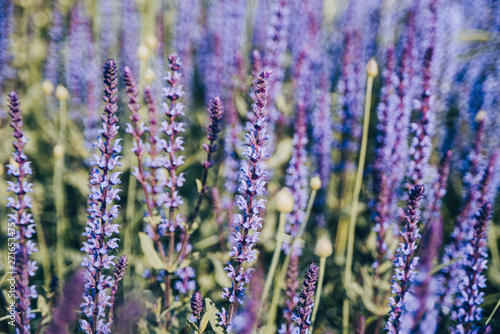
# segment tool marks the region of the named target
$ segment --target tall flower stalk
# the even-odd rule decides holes
[[[313,263],[308,267],[306,274],[301,293],[299,305],[297,309],[297,315],[295,318],[296,323],[299,329],[297,333],[303,334],[307,334],[309,327],[311,324],[310,318],[314,304],[314,293],[316,288],[316,284],[318,277],[318,266]]]
[[[418,224],[419,218],[417,213],[419,205],[425,190],[424,185],[417,185],[410,193],[404,217],[404,222],[400,233],[401,241],[397,250],[394,263],[395,269],[395,273],[393,277],[392,292],[395,295],[389,299],[389,305],[391,309],[385,328],[390,334],[394,333],[399,333],[402,324],[401,317],[410,286],[413,282],[419,260],[419,256],[416,256],[417,244],[421,236],[419,232]]]
[[[243,303],[245,287],[249,282],[252,276],[252,269],[243,267],[245,262],[250,263],[257,259],[258,250],[253,249],[258,241],[263,219],[258,214],[265,209],[265,200],[261,197],[265,194],[266,186],[265,176],[267,167],[264,161],[267,157],[266,150],[266,143],[267,139],[266,130],[268,111],[266,106],[268,95],[267,88],[270,72],[263,71],[257,74],[254,83],[254,90],[255,102],[252,109],[252,123],[248,123],[248,132],[246,136],[246,146],[244,152],[246,158],[241,167],[239,195],[235,196],[235,203],[242,213],[234,215],[234,244],[229,254],[232,258],[225,268],[231,281],[231,287],[224,288],[222,295],[229,303],[228,313],[223,307],[220,317],[222,325],[229,331],[231,330],[232,322],[237,306],[236,302]]]
[[[88,237],[82,248],[87,254],[84,259],[82,265],[87,268],[85,279],[85,286],[84,301],[81,305],[83,312],[88,320],[81,320],[80,324],[83,332],[95,334],[111,332],[112,319],[106,317],[107,310],[113,307],[112,298],[109,293],[115,282],[112,276],[107,275],[107,271],[115,266],[115,256],[110,253],[118,247],[118,238],[112,236],[119,233],[118,226],[114,221],[118,215],[118,205],[112,203],[121,199],[118,195],[119,191],[116,187],[120,182],[119,176],[121,172],[112,172],[119,164],[119,154],[123,148],[120,144],[121,139],[115,139],[118,132],[118,119],[116,115],[118,95],[116,66],[112,58],[106,62],[104,69],[104,92],[103,99],[105,103],[103,108],[102,121],[103,127],[95,145],[99,148],[100,155],[94,155],[93,164],[90,174],[90,181],[88,219],[84,234]]]
[[[22,115],[17,94],[13,90],[9,95],[9,114],[11,118],[10,126],[13,128],[13,145],[15,149],[13,156],[13,163],[7,165],[8,171],[6,173],[15,177],[15,182],[7,181],[8,185],[7,189],[16,195],[7,198],[7,207],[12,209],[12,213],[8,214],[7,225],[8,223],[8,239],[9,249],[15,247],[15,269],[10,271],[15,271],[15,294],[17,299],[15,320],[19,333],[30,334],[30,320],[35,317],[31,310],[30,304],[32,299],[37,299],[37,292],[35,286],[29,286],[29,277],[33,277],[38,268],[35,261],[30,260],[31,254],[37,251],[35,242],[31,240],[35,232],[35,226],[32,215],[29,211],[32,207],[32,197],[28,194],[33,192],[33,184],[28,182],[27,177],[33,174],[30,162],[24,152],[24,148],[28,139],[26,138],[22,129],[23,125]],[[14,227],[18,227],[16,231]]]
[[[457,300],[452,311],[451,316],[454,324],[450,329],[450,333],[473,333],[479,330],[480,327],[478,323],[482,318],[482,310],[480,306],[484,300],[484,292],[479,290],[486,288],[486,277],[482,274],[487,268],[487,259],[488,255],[487,244],[487,233],[488,223],[490,219],[492,208],[491,203],[486,203],[480,209],[471,222],[471,232],[468,236],[467,240],[467,244],[464,251],[464,256],[461,279],[459,282]]]

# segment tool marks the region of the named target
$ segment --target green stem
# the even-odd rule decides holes
[[[276,242],[273,256],[268,274],[267,274],[265,283],[262,294],[261,300],[257,315],[262,313],[263,306],[267,298],[274,276],[278,263],[281,252],[282,245],[284,232],[285,231],[286,213],[280,211],[278,230],[276,238]]]
[[[326,265],[326,257],[321,257],[320,260],[319,276],[317,284],[316,293],[316,297],[315,297],[313,309],[311,317],[311,323],[309,327],[309,332],[313,334],[313,327],[316,317],[317,311],[319,307],[321,294],[322,290],[322,286],[324,278],[325,269]]]
[[[353,196],[350,218],[347,253],[346,260],[344,282],[344,286],[346,293],[343,305],[343,334],[348,334],[349,320],[349,312],[350,304],[347,292],[351,283],[352,273],[353,250],[354,246],[355,228],[359,202],[359,196],[361,188],[365,162],[367,147],[371,99],[374,76],[368,76],[367,81],[366,96],[364,112],[363,132],[362,137],[361,146]]]
[[[496,312],[500,305],[500,299],[499,299],[494,309],[490,315],[485,323],[485,325],[489,325],[488,324]]]
[[[279,275],[275,281],[275,286],[274,288],[272,302],[268,314],[268,319],[266,329],[268,332],[272,329],[276,319],[279,299],[281,292],[281,285],[285,280],[286,275],[287,271],[290,261],[292,252],[290,251],[286,257],[282,267]],[[305,217],[298,230],[297,234],[293,240],[291,250],[293,250],[296,246],[298,241],[302,236],[305,230],[305,228],[309,219],[317,192],[317,190],[312,190],[311,194],[306,211]],[[257,321],[254,328],[254,333],[257,325]]]
[[[56,258],[57,272],[60,278],[64,270],[65,261],[64,257],[65,251],[65,244],[66,220],[64,214],[64,210],[63,181],[62,177],[63,177],[65,167],[64,164],[64,141],[67,125],[67,109],[66,100],[59,100],[60,118],[58,144],[63,149],[55,155],[53,186],[56,214],[56,233],[57,239],[56,244],[57,254]]]

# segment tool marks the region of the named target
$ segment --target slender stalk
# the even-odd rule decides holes
[[[359,202],[359,196],[361,188],[365,162],[366,156],[368,136],[370,113],[371,99],[374,76],[368,75],[367,80],[366,97],[365,102],[364,115],[363,130],[361,146],[361,150],[359,156],[359,160],[354,189],[350,218],[347,253],[346,260],[344,282],[344,286],[346,293],[343,304],[343,334],[349,334],[349,313],[350,303],[347,294],[351,282],[352,274],[353,248],[354,248],[355,228]]]
[[[273,256],[270,267],[268,273],[266,277],[265,284],[262,293],[261,300],[257,315],[262,313],[263,306],[267,298],[274,276],[278,263],[281,252],[282,245],[283,241],[283,237],[285,229],[286,215],[288,213],[280,212],[278,230],[276,238],[276,242]]]
[[[290,252],[285,259],[279,275],[275,281],[272,302],[268,314],[268,319],[266,329],[268,331],[272,328],[275,323],[277,313],[279,298],[280,297],[282,284],[285,280],[286,274],[290,261],[292,252]],[[290,249],[293,250],[296,246],[299,240],[302,236],[304,232],[311,213],[315,198],[317,194],[317,190],[313,189],[310,197],[304,218],[303,222],[300,226],[296,236],[293,240],[292,245]],[[255,332],[258,321],[254,326],[254,332]]]
[[[488,325],[490,321],[496,312],[500,305],[500,299],[499,299],[495,307],[485,323],[485,325]]]
[[[64,205],[65,207],[63,192],[63,181],[62,179],[65,167],[64,164],[64,154],[65,148],[64,141],[67,125],[67,107],[66,100],[61,99],[59,102],[60,120],[58,142],[54,150],[55,161],[54,164],[54,169],[53,188],[56,213],[56,234],[57,238],[56,245],[57,252],[56,263],[57,269],[56,271],[61,278],[64,268],[64,250],[65,244],[64,244],[66,228],[66,221],[64,215]]]
[[[326,264],[326,257],[321,257],[320,259],[319,276],[317,285],[316,290],[316,296],[314,300],[315,301],[311,317],[311,323],[309,327],[309,332],[313,334],[313,327],[316,317],[317,311],[319,307],[321,294],[322,290],[322,283],[323,283]]]

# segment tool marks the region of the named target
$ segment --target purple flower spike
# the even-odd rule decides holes
[[[129,67],[133,73],[139,73],[139,60],[137,54],[138,54],[137,50],[139,45],[139,36],[141,29],[140,24],[141,20],[139,11],[136,5],[136,0],[122,0],[122,17],[121,40],[121,55],[123,60],[123,64]]]
[[[113,284],[111,294],[110,306],[110,310],[108,318],[108,323],[112,323],[114,318],[113,315],[113,307],[114,305],[116,292],[118,288],[118,283],[123,279],[127,265],[128,259],[126,255],[123,255],[118,261],[113,272],[114,283]]]
[[[224,288],[222,295],[230,304],[227,318],[223,319],[226,325],[230,327],[236,308],[236,302],[243,303],[245,287],[249,282],[252,276],[252,268],[244,269],[242,265],[246,262],[250,263],[256,260],[258,251],[253,249],[258,240],[263,219],[259,215],[265,208],[265,200],[259,197],[264,196],[266,189],[266,165],[263,161],[267,158],[266,149],[266,130],[268,111],[266,106],[267,102],[267,83],[270,73],[264,71],[257,75],[254,82],[254,104],[252,110],[252,123],[247,124],[248,132],[246,136],[246,146],[244,152],[246,159],[241,166],[239,195],[235,197],[234,203],[240,209],[241,213],[234,216],[234,244],[229,254],[233,260],[228,262],[225,270],[232,282],[231,287]]]
[[[194,292],[191,298],[190,304],[193,316],[197,319],[200,320],[202,319],[202,314],[204,306],[203,303],[201,292],[197,291],[195,292]]]
[[[120,183],[119,172],[112,172],[115,167],[120,166],[118,162],[122,148],[120,144],[121,139],[113,140],[118,132],[118,119],[116,115],[118,95],[116,65],[111,58],[104,67],[104,94],[103,99],[105,103],[103,108],[102,121],[103,127],[100,131],[100,136],[95,144],[100,151],[100,155],[94,155],[93,164],[90,174],[90,182],[88,220],[84,235],[88,238],[81,249],[87,253],[84,259],[82,265],[87,268],[85,280],[86,293],[84,295],[84,301],[81,305],[83,312],[89,320],[80,320],[81,327],[85,333],[110,333],[111,322],[106,322],[106,310],[112,306],[109,290],[114,284],[112,277],[105,274],[105,270],[115,266],[114,255],[111,255],[112,250],[118,248],[118,239],[112,236],[119,233],[118,226],[114,221],[118,215],[118,205],[113,205],[114,201],[120,200],[118,194],[121,189],[116,189],[116,185]]]
[[[67,333],[66,329],[69,324],[76,320],[77,311],[80,303],[82,294],[84,290],[84,275],[80,270],[66,283],[57,308],[53,312],[53,316],[49,328],[45,333]]]
[[[48,54],[47,60],[45,64],[44,71],[45,79],[51,81],[56,87],[59,83],[60,77],[59,78],[60,71],[60,67],[59,69],[61,43],[63,38],[64,31],[63,22],[63,18],[59,6],[56,1],[53,6],[52,15],[52,24],[49,33],[50,37],[50,41],[47,52]]]
[[[435,333],[438,323],[438,317],[439,311],[437,307],[438,303],[438,283],[437,278],[433,277],[432,271],[433,265],[433,261],[438,255],[442,242],[442,222],[440,219],[431,222],[427,229],[422,241],[424,251],[421,252],[422,257],[420,262],[418,271],[415,275],[414,283],[411,288],[411,292],[406,296],[401,317],[401,329],[400,333],[404,334],[417,333]]]
[[[308,267],[306,274],[301,293],[300,301],[299,306],[297,310],[297,315],[294,320],[299,328],[299,332],[298,330],[297,333],[304,334],[308,334],[308,329],[311,323],[310,318],[314,304],[314,296],[318,274],[318,266],[313,263]]]
[[[184,156],[178,155],[180,151],[184,150],[184,141],[180,134],[185,131],[183,122],[178,121],[179,117],[184,115],[184,105],[177,100],[185,94],[180,84],[181,74],[179,71],[181,64],[179,57],[171,54],[168,58],[168,66],[171,72],[168,72],[164,79],[168,85],[163,90],[162,96],[168,101],[162,103],[162,112],[167,116],[167,121],[163,121],[160,129],[165,135],[167,139],[158,140],[157,147],[165,153],[162,166],[168,171],[169,178],[168,179],[159,173],[156,176],[156,183],[159,188],[156,205],[165,209],[166,213],[158,227],[160,231],[160,236],[168,232],[173,232],[186,219],[180,215],[175,216],[175,211],[183,204],[183,200],[178,191],[178,190],[184,183],[185,179],[183,173],[176,174],[177,168],[184,164]],[[169,191],[159,191],[165,188]]]
[[[356,334],[365,334],[366,332],[366,320],[364,316],[361,316],[358,321],[356,328]]]
[[[10,35],[13,29],[14,13],[14,0],[5,0],[0,5],[0,28],[2,32],[0,35],[0,87],[1,87],[6,76],[9,71],[9,64],[13,57],[9,54]]]
[[[24,148],[27,140],[22,129],[23,125],[22,114],[19,108],[20,104],[16,93],[13,90],[9,95],[9,105],[11,121],[10,125],[13,129],[13,145],[15,149],[13,156],[14,164],[7,165],[8,170],[7,174],[15,177],[15,182],[7,181],[8,185],[7,191],[12,191],[15,195],[7,198],[7,207],[12,209],[12,213],[8,214],[8,240],[9,248],[15,247],[16,251],[15,271],[16,283],[15,293],[17,300],[15,321],[21,333],[30,333],[30,320],[35,316],[31,311],[30,305],[31,299],[37,297],[35,286],[29,286],[29,277],[35,275],[35,272],[38,268],[35,261],[28,259],[32,253],[37,251],[36,245],[31,239],[35,231],[35,225],[29,210],[32,206],[29,193],[33,192],[33,184],[28,182],[26,178],[33,173],[30,162],[24,152]]]
[[[426,188],[422,185],[417,185],[410,193],[404,217],[404,225],[399,233],[402,242],[399,244],[394,261],[395,273],[393,277],[392,292],[395,295],[389,299],[389,305],[391,309],[385,328],[391,334],[399,333],[402,323],[401,316],[409,289],[414,280],[415,272],[419,259],[415,254],[417,249],[417,242],[420,238],[419,229],[417,225],[419,218],[417,214],[419,204]]]
[[[187,267],[176,270],[175,274],[181,279],[175,283],[174,288],[179,291],[179,293],[185,294],[196,289],[196,282],[190,279],[197,277],[192,267],[188,266]]]
[[[303,102],[297,103],[297,114],[295,124],[295,133],[292,141],[293,147],[292,155],[286,175],[286,186],[290,188],[295,204],[292,212],[287,215],[287,223],[285,227],[285,232],[295,238],[300,225],[303,221],[307,204],[308,194],[308,169],[306,165],[307,155],[305,147],[307,143],[306,111]],[[289,252],[290,245],[284,243],[283,246],[286,252]]]
[[[480,306],[484,300],[484,292],[479,290],[486,288],[486,277],[482,274],[487,268],[487,259],[488,255],[487,244],[487,233],[488,223],[490,219],[492,208],[491,203],[486,203],[481,208],[475,217],[471,220],[471,231],[466,241],[466,246],[464,250],[464,256],[461,279],[458,286],[458,291],[455,304],[452,310],[451,315],[454,325],[450,327],[450,333],[472,333],[477,332],[480,328],[479,322],[482,320],[482,310]]]
[[[279,331],[280,334],[292,334],[296,333],[297,328],[293,320],[295,314],[294,312],[297,305],[299,301],[297,290],[299,286],[298,279],[298,262],[299,258],[295,251],[293,252],[290,258],[290,262],[287,270],[286,287],[286,294],[287,298],[285,302],[285,308],[283,311],[283,317],[285,322],[281,324],[281,327]]]

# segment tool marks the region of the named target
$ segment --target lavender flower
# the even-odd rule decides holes
[[[22,129],[23,125],[22,114],[19,108],[20,104],[16,93],[13,90],[9,95],[9,105],[11,121],[10,125],[13,129],[13,145],[15,149],[13,156],[14,163],[7,165],[8,171],[6,173],[15,177],[15,182],[7,181],[8,185],[7,191],[13,192],[16,196],[7,198],[7,207],[12,209],[12,213],[7,215],[9,243],[9,247],[15,243],[16,252],[15,257],[15,266],[16,286],[15,294],[18,301],[16,305],[16,316],[15,321],[21,333],[30,333],[30,321],[35,315],[31,312],[30,303],[31,299],[37,298],[37,294],[35,286],[29,286],[29,277],[34,275],[38,268],[35,261],[30,260],[30,255],[37,251],[35,242],[31,240],[35,231],[35,224],[29,211],[32,207],[32,197],[28,194],[33,192],[33,184],[28,182],[27,176],[32,175],[31,163],[25,154],[24,150],[27,140]]]
[[[419,218],[417,214],[418,207],[425,190],[424,185],[417,185],[410,193],[404,217],[404,225],[399,234],[402,240],[398,247],[394,263],[395,269],[395,274],[393,277],[392,292],[396,296],[389,298],[389,305],[391,309],[388,320],[385,327],[389,333],[399,333],[402,323],[401,316],[410,286],[414,280],[415,272],[419,259],[415,254],[417,247],[417,243],[420,238],[419,229],[417,225]]]
[[[0,35],[0,88],[3,84],[3,81],[7,75],[9,71],[8,66],[12,59],[12,56],[9,54],[10,34],[13,29],[13,21],[14,1],[10,0],[5,0],[0,5],[0,31],[3,31]]]
[[[197,291],[192,294],[190,304],[193,316],[200,321],[202,318],[202,314],[204,306],[203,303],[201,292]]]
[[[442,243],[442,220],[434,220],[427,226],[427,230],[422,241],[424,251],[421,252],[422,257],[412,287],[406,297],[403,308],[404,310],[401,316],[401,329],[400,333],[435,333],[438,322],[438,293],[438,281],[432,274],[433,261],[437,256]]]
[[[47,53],[49,53],[45,64],[44,71],[44,75],[45,79],[50,81],[56,87],[59,83],[59,77],[60,71],[59,67],[61,43],[63,38],[64,31],[63,26],[63,19],[57,2],[55,2],[52,11],[52,24],[49,32],[50,40]]]
[[[52,320],[46,333],[67,333],[66,329],[69,324],[76,320],[76,312],[81,301],[81,297],[84,290],[84,275],[80,270],[66,283],[59,301],[58,307],[54,310]]]
[[[266,166],[264,162],[266,158],[266,127],[268,111],[266,107],[267,101],[267,83],[270,73],[265,71],[257,74],[254,84],[255,103],[252,109],[253,122],[248,124],[247,145],[244,152],[247,161],[242,163],[240,179],[241,185],[239,189],[240,195],[235,196],[235,203],[242,213],[234,216],[235,231],[233,235],[235,244],[229,254],[234,260],[228,262],[225,268],[232,283],[231,287],[224,288],[222,297],[230,303],[229,312],[223,321],[226,327],[230,326],[236,309],[236,300],[242,305],[244,296],[245,286],[250,280],[252,276],[252,269],[244,269],[242,265],[246,262],[250,263],[256,260],[258,251],[253,249],[259,238],[259,231],[262,227],[263,218],[259,217],[259,213],[265,209],[265,200],[258,197],[265,195],[265,184]],[[224,307],[222,313],[226,313]]]
[[[123,255],[118,261],[115,266],[113,273],[113,279],[114,277],[113,285],[111,289],[110,309],[109,311],[108,322],[111,323],[113,322],[113,307],[114,305],[116,292],[118,288],[118,283],[122,280],[126,270],[127,266],[128,259],[126,255]]]
[[[86,98],[87,89],[87,85],[89,81],[89,75],[91,75],[90,66],[94,56],[94,47],[92,41],[92,35],[88,18],[85,13],[85,8],[79,1],[71,13],[69,29],[66,64],[65,62],[66,83],[70,94],[73,107],[77,108],[83,104]],[[78,114],[73,114],[73,118],[78,118]]]
[[[303,102],[297,103],[297,114],[295,124],[295,133],[292,141],[293,147],[292,155],[289,166],[287,170],[285,184],[291,191],[294,201],[294,207],[292,212],[287,215],[287,223],[285,227],[285,232],[295,238],[300,225],[304,219],[308,196],[308,170],[306,166],[307,158],[306,148],[307,142],[306,111]],[[283,246],[288,253],[290,245],[284,243]]]
[[[133,73],[139,73],[139,62],[137,54],[137,50],[139,45],[139,36],[141,28],[140,25],[140,15],[135,0],[122,0],[122,17],[121,40],[121,49],[122,63],[130,68]]]
[[[165,192],[158,191],[157,201],[156,206],[162,207],[166,210],[165,215],[161,220],[159,227],[161,236],[167,232],[174,232],[176,228],[186,219],[180,215],[174,216],[175,212],[183,203],[183,198],[179,195],[178,190],[184,183],[185,179],[183,173],[176,175],[176,169],[184,164],[184,156],[178,155],[178,151],[184,150],[184,141],[180,134],[185,131],[183,122],[178,122],[178,116],[184,116],[183,104],[178,102],[178,99],[184,95],[180,81],[181,75],[179,71],[181,63],[177,55],[170,55],[168,58],[168,66],[171,72],[167,72],[165,79],[168,85],[163,91],[162,96],[171,103],[165,102],[162,103],[162,111],[166,116],[168,120],[162,122],[160,130],[166,135],[167,139],[158,140],[157,147],[165,153],[162,166],[168,171],[169,176],[168,180],[165,176],[158,173],[156,176],[156,183],[159,189],[167,188],[169,190]]]
[[[485,203],[471,222],[471,232],[466,241],[466,245],[463,253],[465,257],[463,260],[461,280],[459,282],[457,298],[451,315],[454,325],[450,327],[450,333],[469,333],[478,331],[480,327],[478,322],[482,319],[482,310],[480,306],[483,302],[484,293],[479,290],[486,287],[486,277],[482,274],[487,268],[487,259],[488,255],[487,246],[487,233],[488,223],[490,219],[492,208],[491,203]]]
[[[185,294],[196,289],[196,285],[195,281],[190,279],[197,277],[193,269],[189,266],[187,266],[187,267],[176,270],[175,273],[179,278],[180,280],[175,283],[174,288],[180,292],[180,293]]]
[[[365,334],[366,332],[366,320],[364,316],[361,316],[358,321],[356,328],[356,334]]]
[[[299,299],[297,291],[299,284],[297,279],[298,277],[298,264],[299,256],[294,251],[290,258],[290,262],[287,270],[286,287],[286,294],[287,298],[285,302],[285,307],[283,311],[283,315],[284,321],[281,325],[279,332],[281,334],[291,334],[296,333],[297,328],[293,320],[295,313],[294,314],[295,309],[298,305]]]
[[[117,51],[118,40],[120,24],[120,11],[117,7],[118,4],[111,0],[104,0],[99,2],[100,44],[101,54],[105,57],[110,57],[110,55],[114,55]],[[131,25],[133,18],[126,17],[126,25]],[[134,50],[128,50],[135,52]]]
[[[194,56],[195,46],[200,38],[201,30],[199,25],[199,21],[201,16],[201,9],[202,5],[200,0],[184,0],[182,1],[177,1],[177,20],[174,34],[173,47],[175,51],[183,61],[183,73],[182,84],[186,87],[191,87],[193,83],[195,71]],[[186,100],[191,100],[189,95]]]
[[[111,236],[119,233],[118,229],[119,225],[113,223],[118,215],[118,205],[112,205],[115,200],[120,200],[118,194],[120,190],[115,188],[120,182],[119,176],[121,172],[112,172],[115,167],[120,165],[118,161],[122,147],[120,143],[121,139],[113,140],[118,132],[118,119],[116,115],[117,107],[117,75],[115,62],[110,58],[104,67],[104,112],[102,116],[103,126],[96,144],[100,152],[100,156],[94,155],[93,166],[90,173],[89,215],[84,235],[88,238],[81,249],[87,253],[82,265],[87,268],[85,280],[86,293],[84,295],[84,301],[81,305],[83,312],[89,320],[80,320],[81,328],[87,333],[110,333],[111,323],[106,320],[106,309],[112,307],[111,300],[108,289],[112,287],[114,283],[111,276],[106,275],[105,270],[115,266],[114,260],[115,256],[110,254],[112,250],[118,248],[118,239]]]
[[[162,157],[160,156],[161,148],[157,145],[160,140],[158,135],[159,125],[158,115],[155,102],[151,90],[146,87],[144,94],[148,110],[148,115],[149,123],[146,129],[149,133],[147,149],[150,161],[145,160],[145,166],[149,168],[151,176],[150,177],[150,187],[147,191],[151,193],[151,200],[152,206],[156,208],[158,205],[157,197],[160,191],[160,189],[157,184],[157,172],[163,163]]]
[[[308,329],[311,324],[310,317],[314,303],[314,293],[316,288],[316,284],[318,277],[318,266],[313,263],[308,267],[306,274],[301,293],[300,301],[299,306],[297,310],[297,315],[294,319],[299,329],[296,333],[304,334],[308,334]]]

